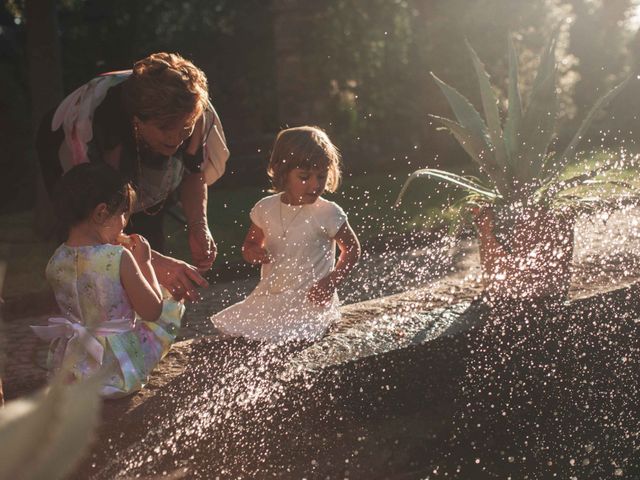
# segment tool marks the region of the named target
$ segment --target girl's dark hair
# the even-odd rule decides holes
[[[115,214],[123,211],[131,213],[135,199],[135,193],[132,186],[117,171],[107,164],[100,162],[89,162],[75,166],[65,173],[56,187],[54,199],[54,206],[59,224],[59,234],[65,240],[71,227],[87,219],[99,204],[106,203],[109,214]]]

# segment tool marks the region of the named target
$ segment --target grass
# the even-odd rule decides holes
[[[348,213],[350,223],[363,243],[381,236],[431,227],[439,223],[453,224],[458,215],[456,210],[446,208],[464,195],[463,191],[427,179],[414,182],[407,192],[400,207],[393,206],[402,185],[413,169],[408,168],[403,171],[392,173],[374,172],[359,176],[346,176],[338,192],[326,197],[336,202]],[[47,289],[44,272],[47,261],[57,245],[53,242],[42,242],[32,231],[33,211],[0,216],[0,275],[2,270],[2,260],[7,264],[7,275],[2,296],[6,298]],[[209,224],[218,245],[219,256],[217,262],[241,262],[240,248],[249,224],[249,212],[256,201],[270,192],[257,187],[245,187],[232,190],[219,190],[214,187],[210,190],[208,212]],[[184,225],[169,216],[165,225],[168,253],[187,262],[190,258]],[[596,153],[578,165],[569,166],[565,174],[567,178],[584,171],[586,165],[611,161],[611,154]],[[640,187],[640,183],[637,168],[622,167],[608,177]],[[605,198],[618,191],[617,187],[604,185],[591,187],[590,192]]]
[[[584,174],[589,171],[602,169],[602,173],[589,179],[589,184],[565,190],[559,198],[559,203],[566,203],[580,210],[589,211],[593,209],[609,209],[623,206],[624,202],[637,204],[640,199],[637,194],[640,189],[640,180],[638,166],[639,156],[627,156],[612,152],[603,151],[590,156],[582,161],[568,166],[560,177],[566,180]]]
[[[371,173],[356,177],[346,176],[339,191],[326,197],[336,202],[347,212],[351,224],[361,240],[365,242],[378,236],[431,226],[442,217],[442,205],[450,200],[452,189],[442,189],[433,182],[418,183],[410,189],[400,208],[394,208],[395,199],[405,179],[412,170],[393,173]],[[7,275],[2,295],[5,299],[29,293],[44,291],[48,288],[44,276],[47,261],[57,246],[56,242],[44,242],[33,233],[33,211],[26,211],[7,215],[0,215],[0,262],[7,262]],[[219,190],[213,187],[209,196],[208,216],[211,230],[218,245],[219,256],[217,262],[225,261],[234,262],[241,261],[240,248],[249,224],[249,212],[256,201],[270,192],[257,187],[244,187],[232,190]],[[167,236],[167,253],[189,262],[190,257],[184,225],[171,217],[167,217],[165,228]]]
[[[44,270],[48,259],[56,247],[55,242],[45,242],[38,238],[33,231],[33,212],[28,211],[14,214],[0,216],[0,262],[5,261],[7,267],[3,290],[0,296],[7,298],[26,293],[41,291],[46,288],[46,281],[44,275]],[[0,278],[0,284],[4,283]]]

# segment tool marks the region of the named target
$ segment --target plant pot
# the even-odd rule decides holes
[[[485,294],[490,301],[499,301],[520,300],[524,299],[562,301],[567,297],[571,279],[571,262],[573,254],[575,215],[569,213],[541,208],[523,208],[514,217],[510,233],[505,241],[500,242],[495,238],[496,224],[493,209],[484,207],[477,215],[475,221],[478,233],[480,246],[480,256]]]

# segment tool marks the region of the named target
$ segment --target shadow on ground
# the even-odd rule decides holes
[[[132,399],[107,403],[103,428],[93,455],[77,478],[106,478],[161,475],[162,471],[186,478],[465,478],[599,478],[637,475],[640,420],[637,385],[640,370],[639,335],[636,313],[640,305],[639,289],[635,286],[553,307],[512,304],[489,309],[475,302],[462,309],[454,305],[444,317],[443,310],[415,313],[422,319],[424,331],[439,329],[435,336],[418,332],[404,348],[345,362],[332,363],[332,344],[324,344],[322,362],[318,344],[273,347],[240,340],[205,339],[180,345],[177,350],[183,361],[183,371],[162,385],[143,403]]]

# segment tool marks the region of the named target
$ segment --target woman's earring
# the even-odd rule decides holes
[[[134,118],[132,124],[133,122],[134,135],[136,150],[136,152],[139,157],[140,153],[141,136],[140,132],[139,121]]]

